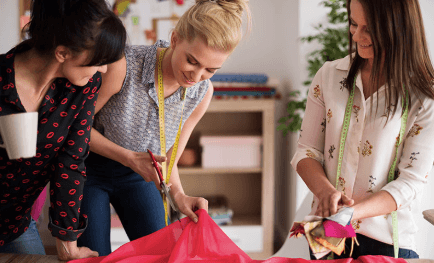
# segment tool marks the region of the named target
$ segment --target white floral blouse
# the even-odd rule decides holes
[[[434,161],[434,100],[424,97],[421,102],[412,94],[412,105],[409,109],[406,129],[403,142],[399,147],[398,158],[395,174],[395,181],[387,183],[388,173],[395,156],[395,143],[401,127],[401,114],[402,108],[400,99],[395,115],[386,123],[386,114],[389,109],[385,109],[385,86],[381,87],[378,93],[379,99],[375,93],[365,101],[360,73],[357,77],[353,108],[343,156],[341,179],[339,179],[338,190],[342,191],[357,202],[380,190],[384,190],[390,193],[396,201],[398,209],[398,215],[399,243],[401,248],[416,250],[414,236],[417,230],[413,217],[412,209],[426,182]],[[349,55],[342,59],[325,63],[315,76],[309,91],[305,115],[300,133],[297,150],[291,163],[295,170],[298,162],[305,158],[313,158],[321,163],[330,182],[335,186],[339,149],[339,144],[347,100],[350,92],[344,87],[350,63]],[[352,223],[356,232],[385,243],[392,244],[392,235],[391,216],[385,215],[364,219]],[[311,214],[314,214],[317,208],[318,199],[314,197]]]

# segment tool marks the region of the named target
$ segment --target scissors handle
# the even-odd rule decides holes
[[[152,152],[149,149],[147,150],[150,155],[153,162],[153,165],[157,172],[159,176],[160,180],[160,186],[164,181],[163,176],[159,168],[155,158]]]
[[[160,185],[162,188],[162,193],[166,196],[168,200],[170,205],[174,211],[178,212],[179,211],[175,202],[171,197],[170,193],[170,187],[168,187],[164,181],[162,174],[158,166],[154,156],[152,152],[149,149],[147,150],[150,155],[153,162],[153,165],[157,172],[159,176],[160,180]]]

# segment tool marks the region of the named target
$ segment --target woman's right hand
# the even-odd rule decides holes
[[[98,257],[98,252],[90,250],[89,248],[85,247],[77,247],[77,241],[64,241],[57,238],[56,239],[56,246],[59,260],[66,261],[77,259],[80,259],[94,257]]]
[[[149,153],[145,152],[137,152],[131,151],[124,166],[125,165],[130,168],[135,172],[142,176],[145,181],[149,182],[153,181],[156,186],[158,190],[161,190],[159,177],[153,165],[153,161]],[[161,172],[162,167],[161,163],[166,161],[166,157],[160,156],[155,154],[154,157]]]
[[[315,215],[323,217],[328,217],[337,213],[338,209],[343,206],[351,206],[354,204],[354,200],[333,188],[322,191],[318,196],[319,202]]]

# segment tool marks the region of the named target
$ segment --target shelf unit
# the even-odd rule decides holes
[[[275,144],[275,99],[233,99],[217,100],[213,99],[205,114],[194,130],[186,147],[195,149],[199,154],[200,150],[199,139],[201,135],[261,135],[263,141],[262,152],[262,168],[203,168],[199,166],[191,167],[179,167],[180,177],[186,194],[193,196],[223,195],[227,197],[230,207],[234,212],[233,225],[221,226],[222,230],[242,249],[254,259],[265,259],[273,255],[273,243],[275,172]]]
[[[242,249],[253,259],[265,259],[273,255],[274,225],[275,161],[275,105],[276,101],[272,99],[218,100],[213,99],[205,114],[194,130],[186,147],[195,149],[198,154],[200,150],[199,139],[202,134],[227,135],[261,135],[263,140],[262,155],[262,166],[258,168],[203,168],[199,165],[191,167],[178,167],[184,191],[189,195],[196,196],[224,195],[229,201],[230,208],[235,212],[231,225],[221,226],[222,230]],[[113,250],[129,241],[122,227],[112,227],[111,232]]]

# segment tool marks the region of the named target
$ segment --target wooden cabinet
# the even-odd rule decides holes
[[[228,199],[230,208],[235,212],[231,225],[221,226],[222,230],[242,249],[254,259],[265,259],[273,255],[274,228],[275,164],[275,107],[276,101],[272,99],[220,100],[213,99],[206,113],[195,128],[186,147],[195,149],[200,154],[199,140],[201,135],[260,135],[263,141],[262,154],[262,166],[258,168],[202,168],[199,161],[196,167],[179,167],[180,178],[186,194],[193,196],[202,196],[223,195]],[[122,227],[115,227],[113,218],[111,233],[112,246],[113,250],[128,242],[127,236]]]
[[[207,111],[194,130],[187,146],[200,152],[199,139],[201,135],[261,135],[263,140],[262,155],[262,168],[211,168],[191,167],[187,168],[179,167],[180,177],[186,194],[193,196],[225,195],[228,200],[230,208],[234,211],[233,224],[228,226],[220,226],[223,230],[234,242],[254,259],[265,259],[273,254],[273,243],[275,171],[275,115],[275,99],[239,99],[217,100],[213,99]]]

